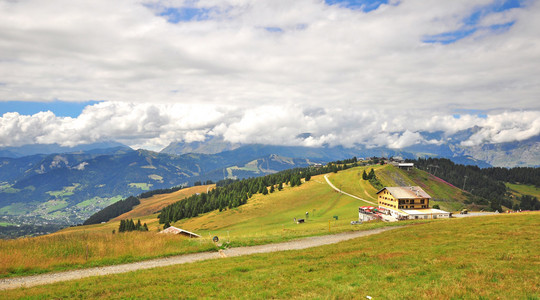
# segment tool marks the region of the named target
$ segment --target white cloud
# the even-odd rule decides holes
[[[0,1],[0,100],[71,101],[104,100],[101,104],[90,106],[76,119],[60,118],[49,112],[28,116],[5,114],[0,120],[0,145],[53,142],[70,145],[114,138],[133,146],[157,149],[175,140],[202,140],[207,135],[221,135],[232,141],[314,145],[339,144],[350,146],[359,143],[397,147],[423,142],[419,131],[441,131],[449,135],[478,125],[484,128],[469,140],[468,144],[524,139],[538,133],[538,124],[533,120],[526,124],[511,117],[538,118],[540,87],[540,2],[527,2],[526,7],[485,15],[479,21],[480,27],[515,22],[508,30],[497,32],[481,30],[452,44],[424,43],[425,37],[464,29],[463,21],[476,9],[494,2],[487,0],[431,1],[411,0],[395,1],[368,13],[335,5],[329,6],[320,0],[283,0],[261,1],[248,0],[154,1],[100,1],[82,2],[62,0]],[[209,9],[205,18],[173,24],[158,14],[168,7],[186,6]],[[479,110],[489,115],[486,119],[464,113],[458,120],[451,115],[460,110]],[[295,136],[308,131],[314,135],[302,141]]]
[[[383,110],[348,111],[338,108],[314,108],[302,110],[299,105],[269,105],[239,111],[235,107],[223,106],[168,104],[139,104],[119,102],[101,102],[87,107],[78,118],[58,117],[50,112],[43,112],[30,116],[8,113],[0,117],[0,146],[15,146],[32,143],[58,143],[65,146],[109,140],[117,140],[135,148],[159,150],[173,141],[201,141],[210,136],[222,136],[225,140],[235,143],[255,143],[304,146],[341,145],[348,147],[363,144],[370,147],[381,146],[392,148],[402,148],[417,144],[437,144],[458,131],[471,129],[478,125],[480,129],[462,144],[470,146],[487,142],[496,143],[527,139],[540,134],[540,111],[518,112],[504,112],[483,117],[472,115],[463,115],[458,119],[452,116],[423,114],[416,111],[391,112]],[[423,132],[440,132],[443,140],[425,139]],[[301,133],[310,133],[309,137],[300,137]]]

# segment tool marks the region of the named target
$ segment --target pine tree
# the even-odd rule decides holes
[[[272,193],[275,191],[274,185],[272,185],[269,192]]]
[[[283,182],[280,182],[278,186],[278,190],[280,191],[283,190]]]
[[[268,194],[268,190],[265,186],[262,192],[263,195],[267,195]]]
[[[167,220],[166,223],[165,223],[163,228],[166,229],[172,226],[170,224]]]
[[[119,232],[125,232],[125,222],[126,221],[122,220],[120,222],[119,228]]]
[[[364,180],[368,180],[367,176],[368,178],[368,176],[365,170],[365,168],[362,175],[362,179]]]
[[[368,179],[372,179],[375,178],[375,173],[373,168],[372,168],[369,173],[367,177]]]
[[[143,225],[143,231],[149,231],[148,228],[147,224],[145,222]]]
[[[305,180],[306,182],[310,180],[311,178],[311,174],[309,173],[307,173],[305,177]]]
[[[135,224],[133,220],[134,219],[130,219],[129,224],[129,230],[127,231],[131,231],[135,230]]]

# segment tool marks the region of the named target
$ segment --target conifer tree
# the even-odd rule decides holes
[[[373,168],[372,168],[369,173],[367,177],[368,179],[372,179],[375,178],[375,173]]]

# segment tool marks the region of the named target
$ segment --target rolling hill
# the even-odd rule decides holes
[[[157,195],[144,199],[131,211],[104,224],[70,227],[53,234],[34,238],[0,241],[1,264],[0,276],[10,276],[84,267],[106,265],[216,249],[210,238],[217,235],[226,247],[266,244],[310,236],[414,223],[430,223],[432,220],[408,221],[401,223],[370,222],[359,225],[351,225],[350,221],[358,219],[358,207],[371,204],[336,192],[327,184],[324,175],[317,175],[297,187],[285,186],[283,190],[265,195],[256,193],[245,205],[221,211],[216,210],[193,218],[180,220],[173,225],[202,235],[203,239],[193,240],[182,237],[156,234],[164,226],[158,223],[157,209],[193,194],[208,191],[213,186],[200,186],[184,189],[173,193]],[[345,191],[371,201],[375,199],[376,189],[367,181],[361,179],[362,171],[374,168],[376,175],[384,185],[405,184],[421,185],[443,208],[462,207],[467,195],[455,187],[420,170],[404,171],[391,166],[370,165],[352,168],[334,173],[326,174],[331,182]],[[150,227],[148,232],[117,233],[120,220],[125,218],[139,219]],[[293,219],[305,218],[306,223],[296,224]]]
[[[104,224],[69,227],[51,235],[29,239],[10,241],[0,241],[1,251],[6,251],[15,247],[19,249],[17,254],[4,253],[6,266],[19,266],[25,270],[44,269],[56,269],[73,261],[86,265],[96,265],[122,261],[132,261],[155,257],[199,251],[212,245],[209,238],[216,235],[233,245],[250,245],[281,241],[302,237],[385,226],[396,224],[376,223],[351,226],[350,222],[358,219],[358,207],[371,204],[336,192],[327,184],[324,175],[318,175],[296,187],[285,186],[283,190],[266,195],[256,194],[244,205],[232,209],[216,210],[193,218],[180,220],[172,225],[200,234],[206,238],[199,242],[185,240],[180,237],[158,238],[155,243],[173,243],[174,247],[158,247],[144,242],[138,243],[139,239],[154,239],[158,231],[163,228],[163,224],[159,224],[156,211],[164,206],[194,194],[208,191],[213,186],[200,186],[183,189],[173,193],[157,195],[144,199],[131,211]],[[444,182],[432,179],[430,175],[422,171],[405,172],[389,165],[383,166],[374,166],[357,167],[329,174],[329,180],[344,191],[371,201],[375,199],[376,189],[367,181],[361,179],[362,171],[374,168],[377,175],[384,184],[407,183],[422,184],[442,208],[462,207],[463,196],[458,189]],[[111,233],[118,230],[120,220],[128,218],[147,223],[150,232]],[[88,246],[91,256],[85,260],[85,252],[68,250],[74,247],[83,249]],[[295,219],[305,218],[307,223],[295,224]],[[55,251],[40,251],[54,245]],[[65,250],[71,254],[64,256]],[[3,272],[10,273],[7,268]]]

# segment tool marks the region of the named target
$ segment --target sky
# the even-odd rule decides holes
[[[312,146],[331,145],[353,146],[358,144],[401,148],[417,144],[441,144],[446,137],[463,130],[479,128],[463,145],[519,141],[540,135],[540,1],[520,0],[400,0],[342,0],[190,0],[144,1],[0,0],[0,147],[40,143],[58,143],[65,146],[112,140],[137,148],[159,150],[175,141],[200,141],[211,136],[219,136],[230,142]],[[442,139],[428,139],[425,132],[442,132]]]

